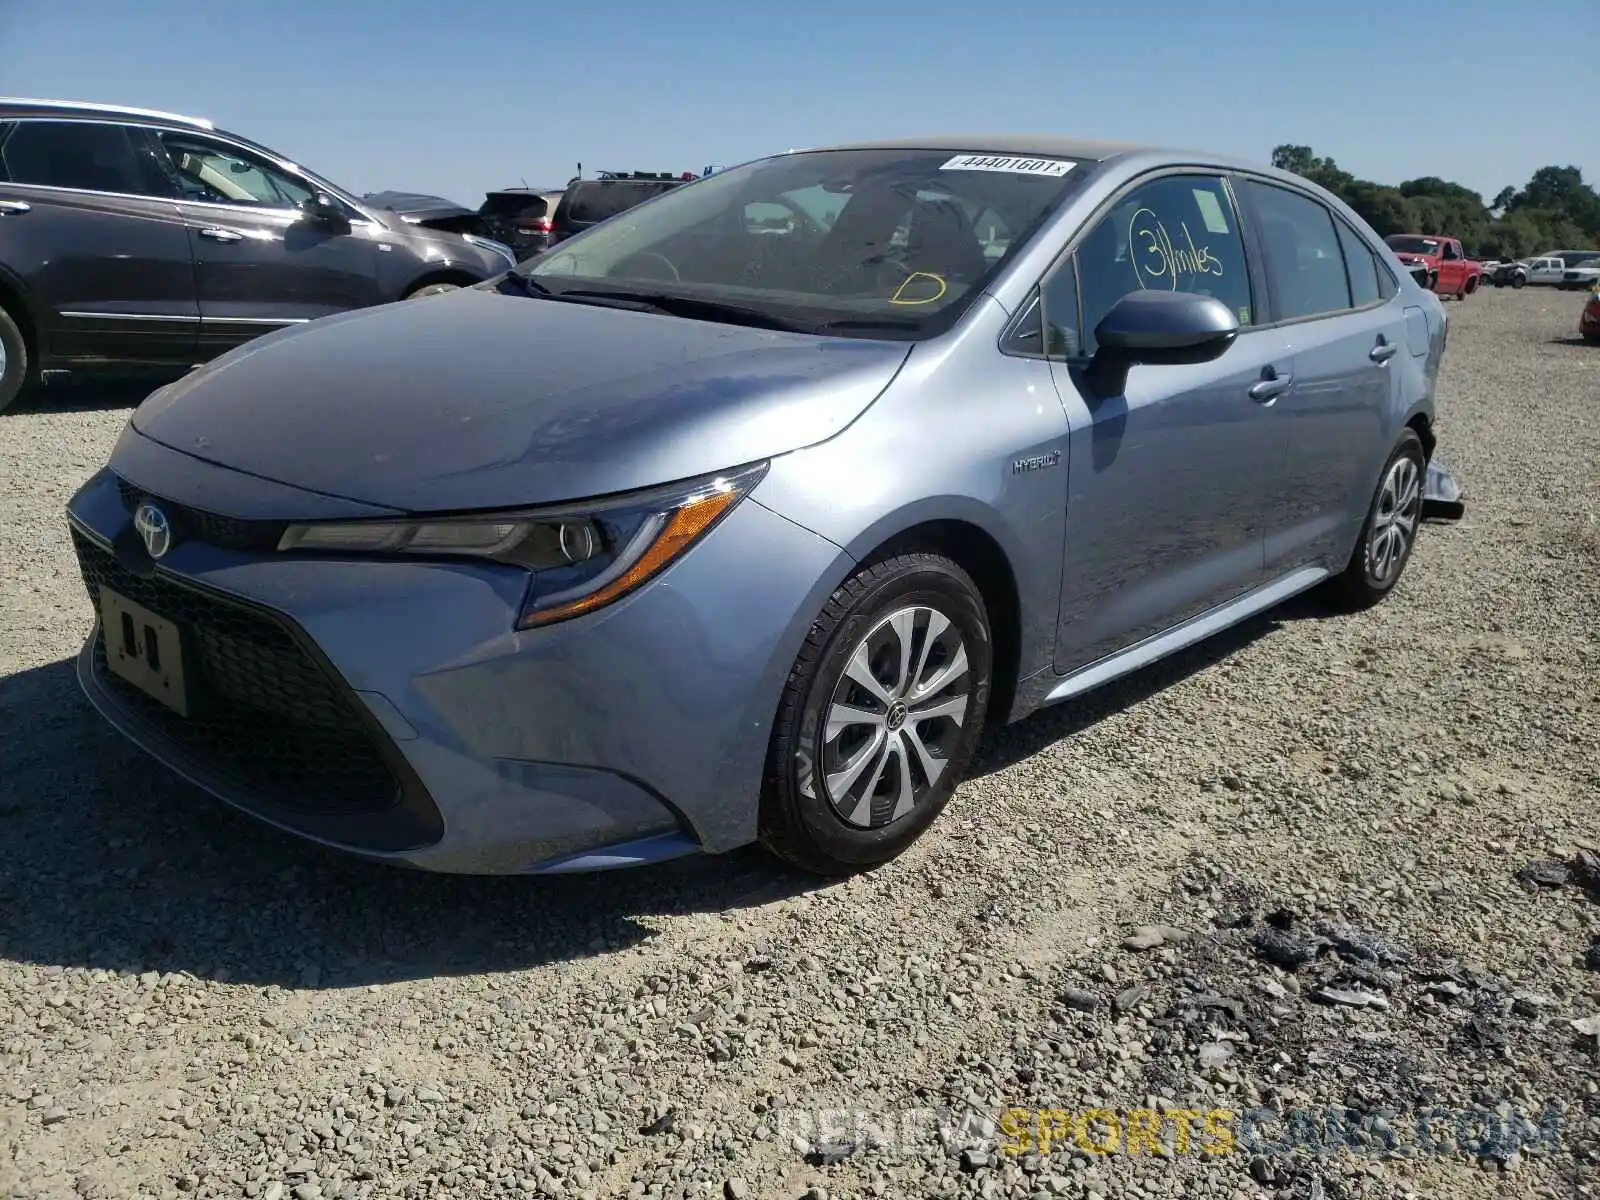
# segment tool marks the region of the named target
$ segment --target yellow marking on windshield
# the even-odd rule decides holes
[[[933,303],[943,298],[947,292],[948,285],[945,279],[938,275],[930,272],[913,272],[898,286],[888,302],[892,304],[909,306]],[[902,296],[908,286],[919,277],[932,280],[938,285],[939,291],[934,296],[918,299],[903,299]]]

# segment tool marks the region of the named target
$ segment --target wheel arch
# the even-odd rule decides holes
[[[27,353],[29,370],[37,373],[42,363],[42,346],[40,338],[40,328],[24,287],[9,273],[0,267],[0,305],[17,325],[22,335]]]
[[[1432,421],[1428,413],[1421,411],[1416,411],[1404,422],[1404,427],[1414,430],[1421,440],[1426,460],[1431,462],[1436,444],[1436,437],[1432,429]]]
[[[993,648],[993,672],[989,710],[991,723],[1005,721],[1010,715],[1021,673],[1023,619],[1020,590],[1011,559],[999,538],[988,528],[967,516],[921,516],[889,532],[878,530],[871,545],[849,551],[858,564],[914,550],[938,554],[953,561],[969,575],[980,591],[989,619]]]

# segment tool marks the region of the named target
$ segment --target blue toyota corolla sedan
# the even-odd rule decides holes
[[[804,869],[838,875],[888,861],[930,827],[963,777],[983,728],[1081,694],[1315,586],[1352,608],[1380,601],[1402,576],[1431,493],[1435,382],[1446,340],[1446,316],[1352,209],[1300,177],[1222,157],[1048,137],[968,136],[789,152],[730,169],[662,195],[475,289],[332,317],[258,339],[156,392],[135,411],[108,464],[70,501],[70,530],[98,619],[78,664],[82,687],[108,721],[180,775],[274,826],[364,856],[448,872],[539,873],[603,869],[760,843]]]

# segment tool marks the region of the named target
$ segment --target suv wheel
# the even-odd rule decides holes
[[[882,559],[863,568],[834,593],[807,638],[784,690],[771,743],[760,817],[760,840],[772,853],[805,870],[827,876],[845,875],[884,863],[902,852],[931,825],[954,792],[973,756],[985,719],[991,683],[992,643],[982,595],[959,565],[931,553],[909,553]]]
[[[28,378],[29,366],[26,344],[16,323],[4,309],[0,307],[0,411],[4,411],[20,396]]]
[[[1361,609],[1375,605],[1393,590],[1409,560],[1421,522],[1424,483],[1427,467],[1422,444],[1415,430],[1407,429],[1386,463],[1357,544],[1344,572],[1333,581],[1333,591],[1346,608]]]
[[[1522,273],[1516,273],[1511,276],[1510,283],[1514,289],[1520,289],[1526,286],[1527,282],[1527,276]]]

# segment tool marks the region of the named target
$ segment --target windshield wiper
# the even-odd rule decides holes
[[[814,327],[786,320],[761,310],[717,301],[662,293],[613,290],[567,289],[548,293],[552,298],[573,300],[577,302],[605,304],[691,318],[703,318],[752,327],[789,332],[814,332]]]
[[[875,319],[862,318],[858,319],[841,319],[829,321],[813,327],[813,331],[820,332],[851,330],[867,331],[872,330],[899,331],[914,331],[920,328],[920,322],[902,318],[883,318]]]
[[[496,283],[497,290],[506,291],[508,287],[520,294],[532,297],[553,298],[554,293],[530,276],[521,273],[513,269],[505,273]]]

